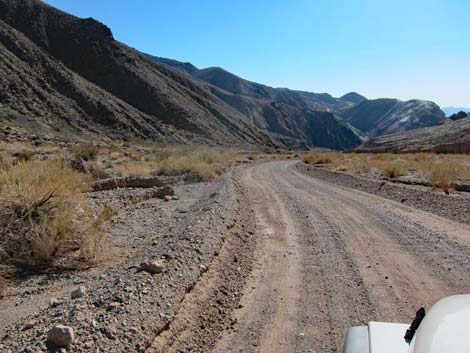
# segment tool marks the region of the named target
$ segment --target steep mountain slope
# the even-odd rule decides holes
[[[435,103],[428,101],[416,100],[412,100],[404,102],[394,99],[377,99],[365,101],[343,112],[342,115],[346,121],[370,137],[378,136],[437,124],[441,122],[445,119],[445,115]]]
[[[441,125],[411,130],[405,132],[387,135],[372,139],[355,149],[360,152],[429,152],[452,153],[470,153],[470,118],[467,118],[455,121],[448,121]]]
[[[138,135],[146,135],[150,134],[156,137],[170,136],[170,132],[167,127],[131,106],[120,100],[69,70],[59,62],[48,55],[22,34],[0,20],[0,88],[0,114],[3,119],[11,122],[46,130],[53,130],[59,127],[63,129],[67,126],[73,131],[90,130],[96,132],[102,127],[106,126],[109,133],[124,134],[131,132]]]
[[[37,0],[0,0],[0,19],[24,34],[46,53],[62,63],[69,69],[130,105],[142,115],[151,117],[149,123],[158,127],[163,123],[171,125],[184,132],[188,139],[197,141],[224,144],[246,144],[273,145],[272,139],[266,134],[246,123],[243,116],[213,95],[203,86],[183,75],[171,70],[165,65],[160,65],[113,39],[111,31],[104,25],[92,19],[80,19],[62,12]]]

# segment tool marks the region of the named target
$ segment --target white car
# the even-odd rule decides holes
[[[418,311],[415,319],[411,325],[407,324],[376,322],[371,322],[366,326],[359,326],[350,328],[345,339],[344,353],[470,353],[470,294],[447,297],[439,301],[426,313],[423,307]]]

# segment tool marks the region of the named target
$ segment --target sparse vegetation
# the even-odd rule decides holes
[[[326,152],[315,152],[311,153],[308,153],[304,154],[302,158],[305,163],[315,165],[331,164],[334,160],[339,159],[341,155],[340,153]]]
[[[235,153],[229,150],[203,147],[189,146],[170,146],[156,149],[147,156],[137,155],[132,155],[129,161],[118,162],[115,167],[115,171],[122,176],[163,175],[178,175],[186,173],[195,173],[205,180],[211,180],[225,169],[235,157]]]
[[[11,166],[11,164],[7,161],[5,160],[3,156],[0,155],[0,172],[8,170]]]
[[[93,211],[88,205],[82,192],[88,188],[88,181],[85,176],[74,172],[62,160],[23,162],[0,174],[0,215],[0,266],[11,266],[19,270],[38,272],[50,268],[76,268],[93,264],[99,260],[103,249],[103,226],[112,216],[112,209],[105,207],[99,212]]]
[[[22,150],[20,151],[16,152],[12,155],[18,160],[16,161],[30,161],[33,157],[35,154],[36,153],[32,150]]]
[[[405,163],[394,161],[390,161],[392,162],[384,162],[380,168],[383,174],[388,177],[391,178],[396,178],[402,176],[407,175],[409,170],[408,169],[404,164]]]
[[[458,180],[461,174],[461,170],[459,170],[459,167],[455,162],[446,160],[447,161],[439,161],[433,164],[430,171],[429,176],[429,180],[434,187],[439,188],[443,190],[448,193],[451,188],[453,183]]]
[[[75,158],[80,158],[84,160],[85,161],[91,161],[96,159],[99,153],[99,148],[96,146],[92,144],[81,144],[74,146],[72,149],[72,153],[74,154]]]
[[[382,175],[391,178],[397,178],[401,176],[411,175],[418,179],[428,182],[436,188],[449,192],[453,184],[459,181],[470,181],[470,156],[466,155],[436,154],[431,153],[399,154],[384,153],[378,154],[346,153],[324,152],[310,152],[302,154],[302,158],[306,163],[314,165],[321,164],[325,167],[331,170],[361,174],[367,174],[378,176]]]

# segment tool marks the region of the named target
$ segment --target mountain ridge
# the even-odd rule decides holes
[[[3,34],[1,44],[8,47],[0,64],[0,72],[3,78],[0,87],[8,97],[0,97],[0,117],[19,122],[27,120],[34,116],[39,125],[51,127],[59,121],[78,131],[90,130],[116,137],[128,133],[150,138],[165,139],[172,141],[238,146],[260,146],[300,148],[323,147],[338,149],[349,149],[362,143],[367,134],[345,118],[344,113],[370,101],[353,91],[337,99],[327,93],[317,93],[271,87],[244,79],[219,67],[200,69],[190,63],[145,54],[115,40],[109,27],[91,18],[82,19],[61,11],[38,0],[0,0],[0,18]],[[39,104],[37,109],[23,109],[33,106],[39,97],[54,98],[53,103]],[[35,89],[31,93],[22,83],[28,80]],[[19,55],[21,46],[28,49],[28,54]],[[9,78],[13,66],[17,73]],[[27,66],[21,76],[19,67]],[[401,115],[395,114],[393,119],[400,119]],[[22,88],[11,91],[10,86]]]

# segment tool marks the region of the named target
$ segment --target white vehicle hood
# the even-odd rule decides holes
[[[369,334],[369,349],[370,353],[408,353],[409,345],[404,338],[406,331],[409,326],[408,324],[373,322],[369,322],[368,326]]]

